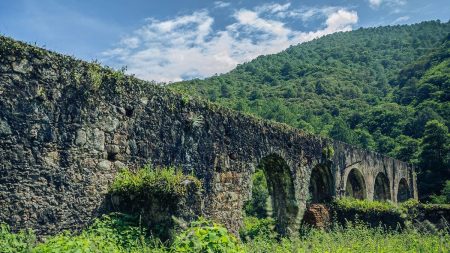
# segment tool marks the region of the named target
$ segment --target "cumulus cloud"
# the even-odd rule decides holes
[[[245,9],[236,10],[233,15],[235,21],[220,30],[213,30],[214,18],[205,10],[167,20],[148,19],[145,25],[122,39],[116,47],[103,53],[106,63],[111,62],[119,66],[127,65],[129,73],[132,73],[143,79],[168,82],[194,78],[200,78],[226,72],[234,68],[238,64],[248,61],[260,55],[280,52],[291,45],[301,43],[334,32],[351,30],[353,25],[357,23],[358,17],[356,12],[341,8],[331,10],[324,12],[325,20],[323,27],[315,31],[303,32],[287,27],[286,23],[279,19],[277,14],[290,11],[290,4],[281,5],[276,4],[260,6],[251,10]]]

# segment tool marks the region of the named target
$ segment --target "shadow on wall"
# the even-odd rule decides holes
[[[389,180],[385,174],[381,172],[376,176],[374,187],[374,200],[379,201],[384,201],[391,200],[390,188],[389,184]]]
[[[362,174],[358,169],[354,168],[350,172],[347,177],[346,186],[346,196],[355,198],[356,199],[366,199],[367,197],[367,193],[366,188],[365,181]]]
[[[325,203],[331,201],[334,194],[334,183],[331,171],[329,166],[323,165],[318,165],[314,167],[311,173],[310,183],[309,186],[310,200],[312,204],[317,203]]]
[[[407,181],[405,178],[402,178],[399,183],[397,195],[397,202],[403,202],[411,198],[412,198]]]

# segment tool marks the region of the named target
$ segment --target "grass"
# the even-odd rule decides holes
[[[190,227],[178,232],[173,244],[163,244],[158,239],[147,236],[146,230],[138,226],[133,217],[115,214],[96,220],[92,226],[78,234],[66,232],[52,237],[46,238],[44,242],[37,242],[32,232],[11,233],[6,225],[1,225],[0,236],[0,252],[42,252],[46,253],[61,252],[154,252],[158,253],[169,252],[250,252],[254,253],[303,252],[450,252],[450,236],[448,230],[432,233],[421,233],[414,230],[388,231],[382,228],[370,228],[361,223],[352,223],[345,226],[336,226],[327,231],[314,229],[303,229],[300,237],[292,238],[280,238],[272,235],[266,227],[262,233],[256,233],[255,237],[246,239],[240,242],[222,226],[202,219],[192,223]],[[260,222],[252,218],[245,223],[254,230],[255,221],[259,226],[267,221]]]
[[[279,241],[262,237],[258,237],[251,241],[245,244],[245,251],[248,252],[311,252],[447,252],[450,248],[450,237],[448,232],[441,232],[437,234],[427,234],[419,233],[413,230],[400,232],[394,231],[386,231],[380,228],[369,228],[362,224],[348,224],[346,228],[336,227],[328,231],[312,229],[299,238],[288,239],[284,238]]]

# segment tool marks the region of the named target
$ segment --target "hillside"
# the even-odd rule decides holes
[[[448,44],[449,22],[430,21],[417,24],[361,29],[354,31],[334,34],[292,47],[278,54],[259,57],[251,62],[240,65],[231,72],[202,80],[192,80],[173,84],[169,87],[191,94],[207,98],[229,107],[265,118],[285,123],[316,134],[326,135],[339,140],[415,163],[420,163],[420,146],[427,122],[434,118],[449,128],[448,73],[443,70],[448,67],[448,54],[438,53]],[[420,84],[426,94],[419,99],[411,99],[411,90],[415,89],[412,83]],[[437,72],[443,73],[439,78],[433,75]],[[436,82],[428,85],[429,80]]]

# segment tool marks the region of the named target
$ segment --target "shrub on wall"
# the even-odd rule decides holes
[[[341,224],[345,225],[349,221],[355,222],[359,220],[364,222],[373,227],[382,226],[391,229],[404,228],[407,216],[400,206],[398,206],[390,202],[385,202],[362,200],[350,198],[341,198],[333,201],[331,207],[334,212],[335,220]]]
[[[155,235],[163,239],[168,239],[172,238],[177,221],[191,221],[201,215],[201,182],[195,177],[185,175],[173,168],[153,168],[147,166],[135,172],[125,169],[121,170],[117,175],[111,187],[110,193],[111,197],[112,210],[137,215],[141,217],[143,222],[150,230]]]

